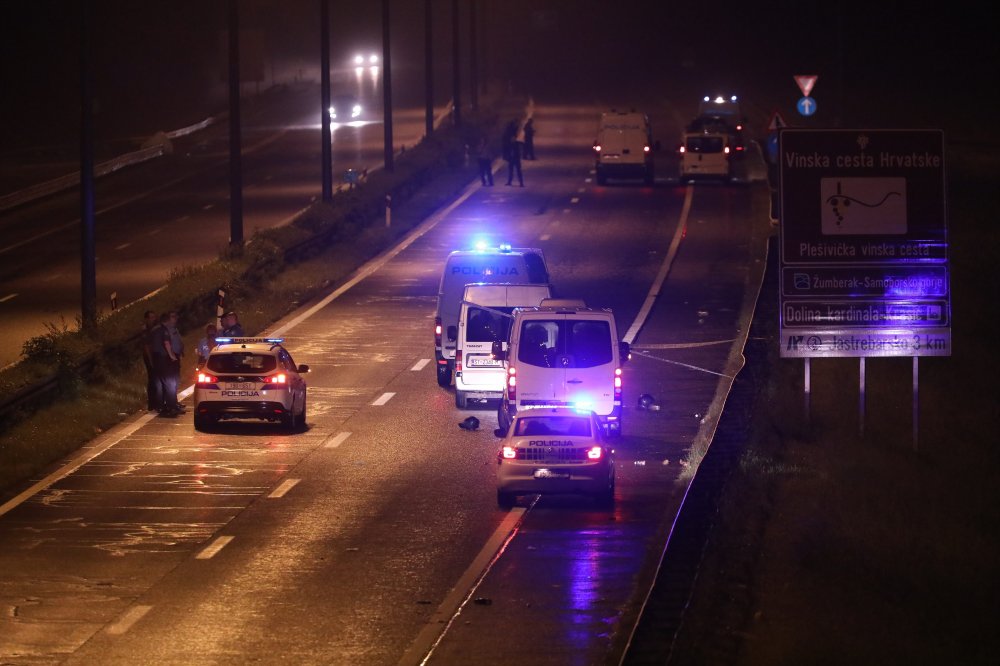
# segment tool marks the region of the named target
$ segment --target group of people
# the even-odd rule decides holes
[[[529,118],[522,127],[517,119],[512,120],[506,125],[501,138],[502,156],[507,165],[508,179],[505,185],[512,186],[515,175],[520,186],[524,187],[521,159],[535,160],[534,139],[535,131],[533,123],[533,119]],[[477,152],[477,156],[481,183],[486,186],[494,186],[492,169],[493,155],[488,140],[484,136],[480,140]]]
[[[181,362],[185,352],[183,339],[177,327],[179,315],[176,311],[165,312],[158,316],[153,310],[147,310],[144,314],[142,337],[143,359],[147,374],[147,408],[165,417],[176,417],[185,412],[185,406],[178,401],[177,395],[180,378]],[[242,337],[244,333],[235,311],[229,311],[219,320],[223,328],[220,335],[214,322],[205,327],[205,337],[200,340],[197,346],[198,366],[204,365],[217,337]]]

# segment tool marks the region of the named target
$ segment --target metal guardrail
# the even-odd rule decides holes
[[[12,209],[32,201],[78,186],[80,182],[80,172],[77,171],[0,197],[0,211]],[[160,144],[121,155],[95,165],[94,172],[95,177],[105,176],[122,168],[157,158],[167,152],[165,145]],[[209,118],[187,127],[163,133],[165,137],[172,139],[187,135],[206,128],[216,122],[216,118]]]

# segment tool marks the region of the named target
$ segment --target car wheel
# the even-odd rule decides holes
[[[455,403],[457,408],[462,409],[466,409],[468,400],[466,392],[460,391],[456,389],[455,396]]]
[[[437,381],[438,385],[444,388],[450,387],[451,383],[451,366],[449,362],[448,364],[437,364]]]
[[[296,432],[298,425],[298,420],[293,411],[289,411],[281,416],[281,423],[284,430],[288,432]]]
[[[303,401],[302,408],[299,418],[297,426],[298,426],[297,430],[301,432],[305,431],[307,426],[306,422],[307,406],[306,399],[307,398],[303,397]]]
[[[210,417],[196,413],[193,418],[195,431],[208,432],[211,430],[213,423],[213,419]]]
[[[510,421],[507,415],[502,400],[498,408],[497,414],[498,428],[506,433],[510,427]]]
[[[607,487],[595,496],[595,503],[601,508],[613,508],[615,500],[614,498],[615,488],[615,484],[614,477],[612,476]]]
[[[497,503],[500,508],[507,509],[513,508],[516,501],[516,496],[512,493],[497,489]]]

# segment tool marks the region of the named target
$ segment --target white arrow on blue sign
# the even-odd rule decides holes
[[[803,96],[797,103],[797,108],[800,114],[804,116],[811,116],[816,112],[817,106],[815,100],[807,96]]]

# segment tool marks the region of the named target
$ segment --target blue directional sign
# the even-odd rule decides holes
[[[818,108],[815,100],[808,96],[803,96],[797,103],[797,109],[801,115],[809,117],[814,114]]]

